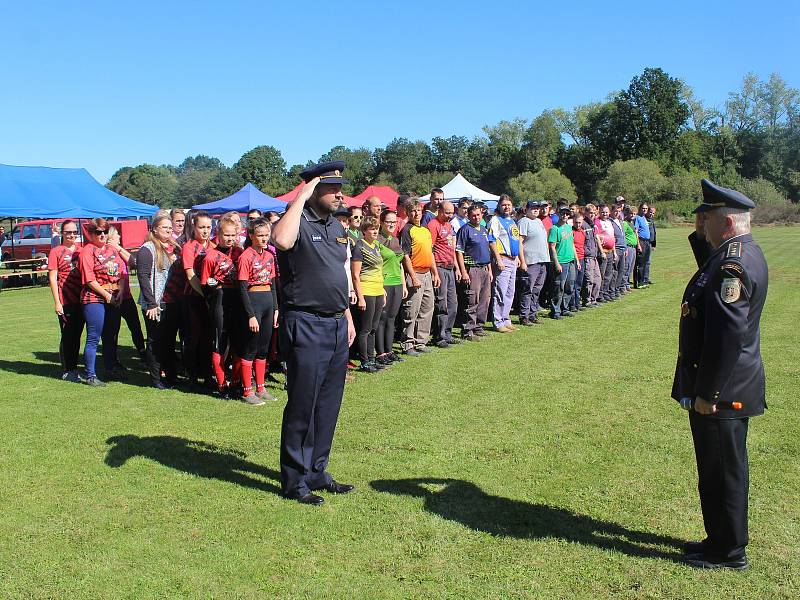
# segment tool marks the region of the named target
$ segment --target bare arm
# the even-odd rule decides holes
[[[351,259],[351,269],[353,285],[357,298],[357,305],[359,309],[364,310],[366,309],[366,303],[363,295],[360,277],[360,272],[362,264],[362,261],[354,260]]]
[[[57,281],[57,276],[58,272],[55,268],[48,271],[48,277],[49,285],[51,292],[53,296],[55,309],[56,314],[60,316],[63,315],[63,307],[60,301],[59,296]]]
[[[272,241],[275,247],[279,250],[286,251],[291,249],[296,243],[299,231],[300,219],[307,200],[311,197],[320,179],[316,177],[309,182],[305,184],[298,194],[296,198],[290,205],[283,217],[275,225],[272,231]]]

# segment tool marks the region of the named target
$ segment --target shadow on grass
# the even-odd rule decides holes
[[[123,466],[130,458],[139,457],[150,459],[167,467],[193,475],[233,483],[244,487],[277,494],[281,491],[278,486],[266,482],[259,478],[279,481],[279,473],[273,470],[252,462],[245,460],[247,455],[234,449],[224,448],[202,442],[171,436],[151,436],[141,437],[130,434],[111,437],[105,442],[111,446],[103,460],[108,466],[116,468]]]
[[[419,479],[377,480],[370,483],[371,487],[380,492],[424,498],[424,508],[429,512],[459,523],[471,529],[488,533],[495,536],[505,536],[524,539],[553,538],[620,552],[630,556],[678,560],[681,554],[673,550],[682,547],[683,542],[675,538],[628,529],[616,523],[600,520],[563,509],[542,504],[535,504],[487,494],[473,483],[461,480],[428,478]],[[442,486],[442,490],[434,491],[430,488]]]
[[[30,375],[52,379],[60,379],[62,373],[60,363],[53,364],[39,363],[19,360],[15,361],[0,359],[0,371],[4,371],[14,373],[20,375]]]

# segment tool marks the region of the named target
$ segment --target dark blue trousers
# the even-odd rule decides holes
[[[283,414],[280,457],[282,492],[287,495],[303,495],[327,485],[332,479],[326,470],[337,420],[342,400],[348,356],[347,317],[324,317],[298,310],[283,310],[279,332],[281,348],[287,365],[288,401]]]

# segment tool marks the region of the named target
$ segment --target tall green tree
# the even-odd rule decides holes
[[[526,171],[535,172],[552,166],[559,153],[565,147],[561,137],[561,132],[554,114],[550,111],[545,111],[533,120],[525,133],[520,150],[522,166]]]
[[[627,90],[622,91],[614,100],[615,110],[615,125],[622,140],[623,158],[648,158],[654,160],[673,157],[676,142],[690,115],[689,108],[683,99],[684,84],[679,80],[671,77],[660,68],[646,68],[642,74],[633,78]]]
[[[233,169],[243,181],[251,183],[269,195],[279,195],[285,191],[289,184],[287,173],[287,165],[279,150],[272,146],[262,144],[245,153],[233,167]]]

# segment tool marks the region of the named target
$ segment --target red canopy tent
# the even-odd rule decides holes
[[[305,183],[301,182],[294,188],[290,191],[280,196],[275,198],[284,202],[291,203],[296,197],[299,192],[302,188]],[[344,202],[349,206],[361,206],[362,202],[357,202],[354,198],[344,195]]]
[[[369,185],[364,191],[353,198],[355,204],[353,205],[361,206],[366,199],[372,196],[377,196],[385,206],[392,210],[396,210],[399,194],[395,190],[388,186]]]

